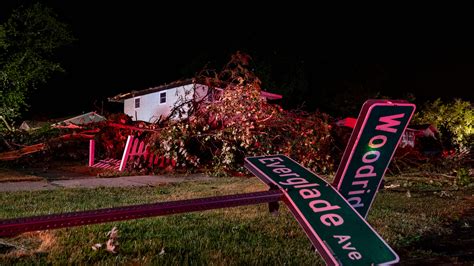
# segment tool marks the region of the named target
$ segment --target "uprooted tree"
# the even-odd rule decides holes
[[[208,89],[205,94],[201,92],[193,94],[201,97],[183,97],[174,107],[168,119],[161,121],[162,125],[160,132],[153,135],[154,151],[159,154],[175,159],[179,167],[209,167],[215,172],[242,170],[244,156],[271,154],[285,154],[290,156],[315,171],[322,173],[326,173],[332,170],[333,162],[330,153],[332,139],[330,133],[329,117],[321,113],[314,113],[310,114],[296,111],[284,111],[279,106],[269,103],[261,94],[261,83],[258,77],[248,69],[251,59],[248,55],[237,52],[221,71],[207,70],[201,72],[196,78],[200,83],[206,85]]]

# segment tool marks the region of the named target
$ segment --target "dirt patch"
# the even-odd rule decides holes
[[[98,177],[103,170],[104,169],[92,168],[79,162],[64,162],[59,161],[55,162],[48,162],[47,164],[41,165],[35,164],[20,168],[15,171],[26,176],[35,176],[41,178],[40,180],[54,181],[56,180],[87,179]]]
[[[61,180],[80,179],[89,178],[93,177],[93,176],[81,173],[74,172],[57,168],[35,168],[31,167],[33,168],[26,168],[22,170],[25,174],[29,174],[42,177],[43,178],[48,181]]]
[[[13,170],[12,169],[0,168],[0,182],[11,182],[32,181],[40,181],[45,180],[43,177],[30,174],[27,174],[21,171]]]
[[[13,238],[7,240],[0,241],[0,258],[11,258],[23,256],[31,256],[35,254],[42,254],[49,251],[56,243],[56,239],[55,235],[51,232],[47,231],[43,231],[39,232],[31,232],[25,233]]]
[[[56,168],[58,170],[74,173],[81,175],[90,176],[98,176],[99,174],[104,172],[104,169],[98,168],[94,168],[84,165],[79,165],[75,164],[77,165],[61,165]]]
[[[474,261],[474,196],[466,197],[467,208],[462,211],[460,218],[448,225],[450,229],[451,233],[441,235],[434,232],[422,238],[411,245],[403,252],[410,253],[415,249],[419,254],[420,258],[415,254],[408,255],[409,259],[403,260],[404,264],[414,265],[423,264],[452,264],[471,265]],[[431,258],[427,259],[425,254],[429,254]],[[419,253],[424,250],[423,254]]]
[[[15,246],[8,243],[2,242],[0,242],[0,254],[5,254],[9,253],[14,250],[15,250]]]

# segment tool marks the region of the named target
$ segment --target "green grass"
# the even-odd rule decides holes
[[[240,265],[244,264],[261,265],[313,265],[324,264],[319,255],[312,250],[311,245],[303,231],[285,207],[281,207],[281,213],[277,216],[270,215],[266,205],[250,206],[143,219],[22,234],[14,238],[0,240],[16,246],[16,251],[0,255],[0,264],[107,264],[210,265]],[[186,183],[150,188],[111,188],[89,189],[66,189],[49,191],[0,193],[0,219],[25,216],[94,209],[137,204],[266,190],[266,187],[255,178],[221,178],[213,181]],[[406,197],[405,193],[382,191],[378,196],[369,216],[369,222],[395,250],[404,250],[430,232],[449,233],[446,217],[455,218],[459,215],[458,206],[463,204],[462,195],[472,193],[468,191],[453,192],[451,197],[439,197],[433,194],[411,192],[411,198]],[[117,226],[119,231],[119,248],[117,254],[112,254],[102,249],[95,251],[90,247],[96,243],[104,243],[107,239],[106,234],[113,226]],[[421,253],[418,249],[404,254]],[[429,257],[434,255],[426,252]]]

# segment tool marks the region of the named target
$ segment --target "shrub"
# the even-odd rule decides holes
[[[442,141],[446,148],[455,148],[459,150],[468,150],[472,149],[474,129],[474,111],[470,102],[457,99],[451,102],[445,103],[439,99],[432,102],[428,102],[422,107],[421,111],[417,113],[413,119],[415,123],[427,123],[432,124],[437,127],[441,135]]]

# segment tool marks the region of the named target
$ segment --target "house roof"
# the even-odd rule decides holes
[[[104,121],[107,119],[106,118],[100,115],[95,112],[87,112],[89,113],[82,114],[53,124],[53,126],[62,125],[67,125],[71,124],[80,125],[92,123],[97,122]]]
[[[107,99],[111,102],[122,102],[126,99],[157,92],[173,88],[187,85],[192,84],[198,84],[209,85],[219,87],[224,87],[227,85],[222,82],[216,82],[215,80],[207,79],[199,79],[194,78],[190,79],[180,80],[150,88],[141,90],[134,90],[130,92],[124,93],[119,94]],[[262,96],[270,100],[282,99],[282,95],[277,94],[268,92],[262,90]]]
[[[114,102],[122,102],[126,99],[148,94],[165,90],[177,87],[195,83],[195,79],[185,79],[187,80],[182,80],[176,81],[166,84],[141,90],[134,90],[130,92],[118,94],[118,95],[108,98],[109,101]]]
[[[26,130],[26,131],[38,129],[45,126],[49,126],[51,123],[52,122],[44,121],[40,121],[26,120],[24,121],[23,121],[19,128],[19,129]]]

